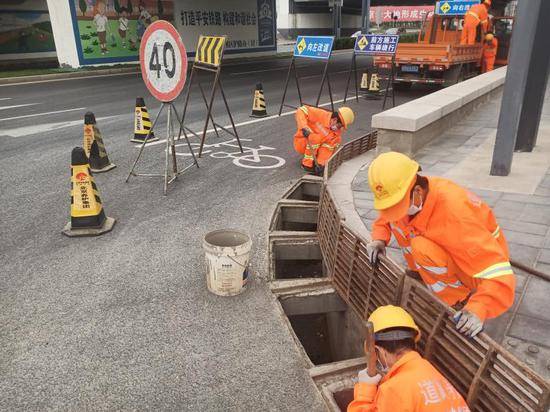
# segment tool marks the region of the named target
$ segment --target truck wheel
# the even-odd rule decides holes
[[[393,86],[395,90],[400,91],[407,91],[411,89],[412,85],[412,83],[408,82],[398,82],[393,84]]]

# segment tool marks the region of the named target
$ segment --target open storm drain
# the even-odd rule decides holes
[[[278,205],[272,220],[270,227],[270,231],[294,231],[315,232],[317,229],[318,205],[314,204],[286,203],[282,200]]]
[[[314,365],[319,365],[362,357],[363,353],[364,332],[361,321],[335,292],[322,293],[318,292],[280,297],[280,302],[294,332],[308,357]]]
[[[318,240],[316,236],[312,236],[305,238],[270,238],[270,245],[271,273],[273,279],[286,279],[317,278],[324,277],[326,273],[323,263],[322,256]]]
[[[319,202],[321,189],[321,181],[310,181],[303,179],[298,182],[284,197],[287,199],[304,201]]]

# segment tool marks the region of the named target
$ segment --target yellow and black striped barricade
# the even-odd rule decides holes
[[[182,132],[187,139],[187,132],[200,139],[199,157],[201,157],[208,127],[211,121],[215,134],[219,137],[218,129],[222,130],[236,138],[236,139],[242,154],[243,150],[232,115],[223,89],[220,76],[227,36],[208,36],[200,35],[198,41],[195,55],[195,59],[192,67],[183,110],[178,138],[180,139]],[[206,71],[215,74],[209,99],[207,100],[203,87],[199,79],[197,80],[202,99],[207,109],[207,113],[202,132],[200,135],[185,125],[185,118],[190,98],[190,94],[197,70]],[[232,126],[232,131],[226,128],[215,121],[212,111],[215,95],[219,87],[224,104]]]
[[[70,220],[65,227],[62,233],[69,237],[92,236],[97,236],[107,232],[111,231],[115,223],[115,219],[105,215],[101,199],[90,169],[87,156],[83,148],[76,147],[72,150],[71,157],[71,195]]]
[[[137,97],[135,106],[134,127],[134,136],[131,140],[131,142],[141,143],[145,141],[148,143],[158,140],[158,137],[156,137],[153,130],[151,130],[152,126],[151,120],[143,98],[144,97]]]
[[[258,83],[254,92],[254,96],[251,117],[261,118],[268,116],[266,107],[266,103],[262,84]]]

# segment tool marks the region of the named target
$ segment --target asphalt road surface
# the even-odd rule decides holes
[[[2,206],[0,268],[0,410],[248,410],[322,410],[322,403],[286,328],[276,313],[273,298],[266,283],[266,230],[277,199],[301,174],[298,155],[292,151],[293,117],[269,118],[238,127],[246,151],[241,156],[230,135],[210,133],[199,169],[193,168],[169,187],[168,196],[163,196],[160,178],[133,178],[124,182],[138,149],[128,141],[133,133],[133,112],[135,97],[144,96],[152,114],[159,106],[146,91],[139,75],[122,75],[0,87],[0,202]],[[82,145],[82,117],[88,109],[96,114],[111,160],[118,168],[95,177],[107,215],[118,219],[113,232],[97,238],[66,238],[60,232],[69,219],[70,149]],[[231,227],[249,232],[254,243],[252,262],[255,274],[247,291],[234,298],[221,298],[207,292],[201,242],[207,231]],[[255,82],[263,82],[270,114],[277,112],[289,59],[275,59],[226,66],[222,79],[236,123],[248,122]],[[371,114],[381,111],[381,101],[351,101],[357,120],[344,138],[358,137],[369,130]],[[299,62],[306,102],[315,100],[322,66],[314,62]],[[337,55],[331,66],[331,79],[336,101],[342,98],[350,55]],[[139,171],[163,171],[163,144],[149,146],[139,164]],[[190,127],[201,129],[205,110],[195,92],[187,123]],[[423,95],[429,90],[414,90],[396,98],[400,103]],[[179,165],[190,164],[185,147],[178,146]],[[220,124],[228,124],[218,103],[215,113]]]

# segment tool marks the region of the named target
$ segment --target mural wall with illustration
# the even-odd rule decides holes
[[[55,57],[55,45],[47,6],[45,1],[40,1],[33,0],[27,1],[19,2],[11,8],[9,4],[0,4],[0,60],[25,59],[29,58],[50,57]]]
[[[69,0],[71,4],[71,10],[73,14],[73,26],[81,63],[88,64],[134,61],[139,60],[139,50],[141,38],[146,29],[152,22],[160,19],[172,21],[174,9],[173,0]]]

